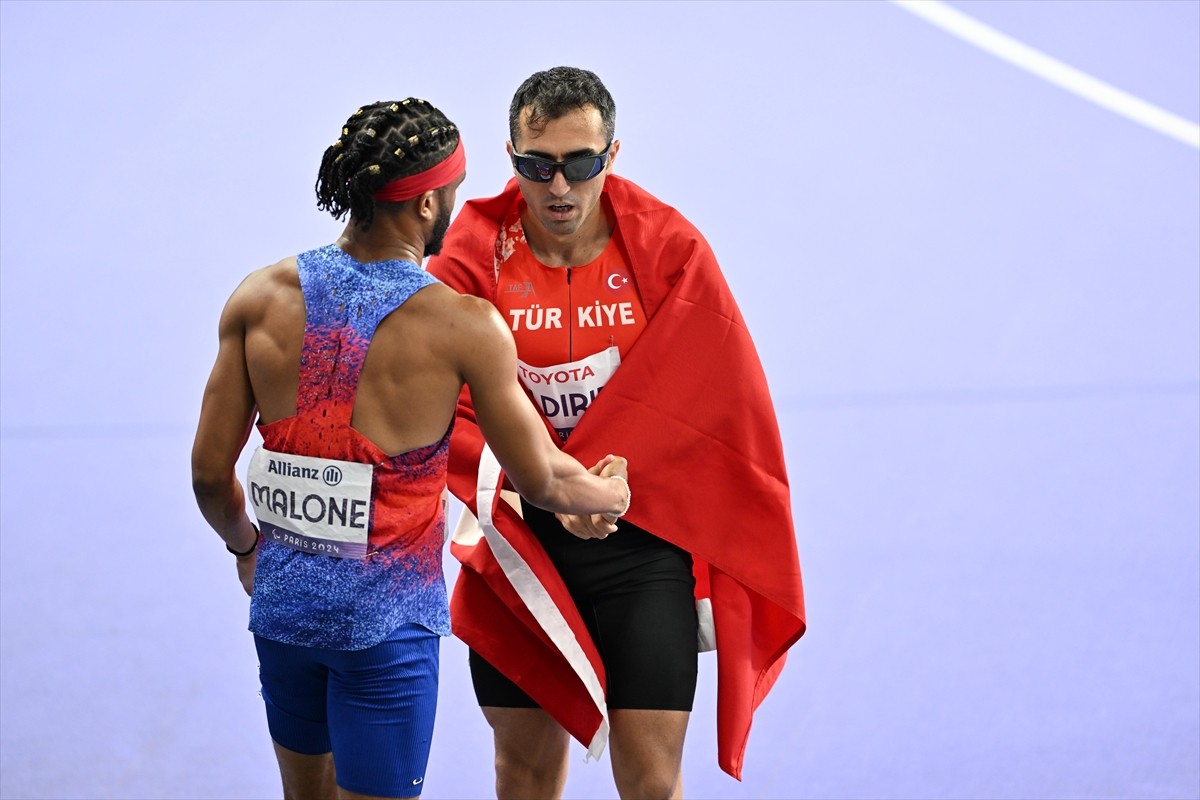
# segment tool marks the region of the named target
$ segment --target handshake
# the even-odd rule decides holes
[[[603,539],[617,530],[617,521],[627,513],[631,502],[631,493],[628,481],[628,463],[625,458],[609,454],[589,469],[589,473],[609,480],[610,486],[606,487],[608,496],[615,496],[611,503],[612,510],[590,515],[555,514],[558,520],[568,532],[582,539]]]

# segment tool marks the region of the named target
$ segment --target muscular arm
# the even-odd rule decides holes
[[[626,486],[620,481],[607,479],[612,473],[625,477],[625,461],[619,458],[604,467],[601,476],[593,475],[572,457],[560,451],[517,381],[516,349],[511,335],[496,309],[483,299],[462,296],[454,298],[461,308],[452,317],[450,336],[456,348],[462,355],[462,377],[469,387],[480,429],[516,491],[536,506],[554,512],[576,514],[619,514],[626,506]]]
[[[247,291],[245,282],[233,295],[223,311],[219,328],[219,349],[216,361],[205,389],[197,431],[192,450],[192,484],[197,503],[204,517],[230,548],[241,552],[251,548],[257,539],[257,533],[245,511],[243,488],[235,475],[236,462],[249,436],[255,408],[245,357],[245,311]],[[239,562],[239,576],[249,592],[245,571]]]

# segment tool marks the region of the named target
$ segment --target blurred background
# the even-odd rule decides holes
[[[783,429],[810,625],[755,719],[741,784],[716,768],[714,658],[705,656],[685,754],[685,795],[695,798],[1178,798],[1200,797],[1200,150],[981,49],[901,5],[884,2],[4,2],[0,4],[0,548],[0,795],[6,798],[276,798],[282,795],[259,696],[255,655],[233,561],[194,508],[188,458],[222,303],[248,271],[334,240],[342,226],[316,210],[313,187],[321,153],[359,104],[414,95],[431,100],[462,128],[470,162],[460,199],[497,194],[512,171],[504,156],[508,103],[530,73],[564,63],[597,71],[617,100],[618,171],[688,215],[712,243],[759,347]],[[977,1],[922,7],[955,11],[1194,125],[1200,118],[1200,3],[1190,0]],[[492,794],[491,735],[473,700],[462,643],[447,638],[427,798],[483,798]],[[588,764],[575,746],[567,798],[615,798],[608,758]]]

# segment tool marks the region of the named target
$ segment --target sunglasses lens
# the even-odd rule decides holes
[[[516,156],[514,160],[517,171],[525,178],[538,182],[547,182],[551,180],[554,168],[552,164],[532,157]]]
[[[556,169],[561,169],[568,182],[581,182],[593,178],[603,170],[607,162],[608,150],[601,154],[584,156],[561,163],[530,156],[514,155],[514,166],[523,177],[538,182],[550,182],[553,178]]]
[[[602,168],[604,160],[599,156],[587,156],[564,163],[563,168],[564,175],[568,181],[575,182],[585,181],[597,175]]]

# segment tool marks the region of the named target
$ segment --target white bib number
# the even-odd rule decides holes
[[[613,346],[590,356],[573,362],[547,367],[535,367],[518,360],[519,376],[524,386],[529,390],[542,413],[555,429],[561,439],[565,441],[597,394],[610,379],[620,364],[619,347]]]
[[[364,558],[367,552],[370,517],[373,465],[339,460],[278,453],[260,447],[252,458],[247,475],[251,504],[264,536],[297,550],[343,558]]]

